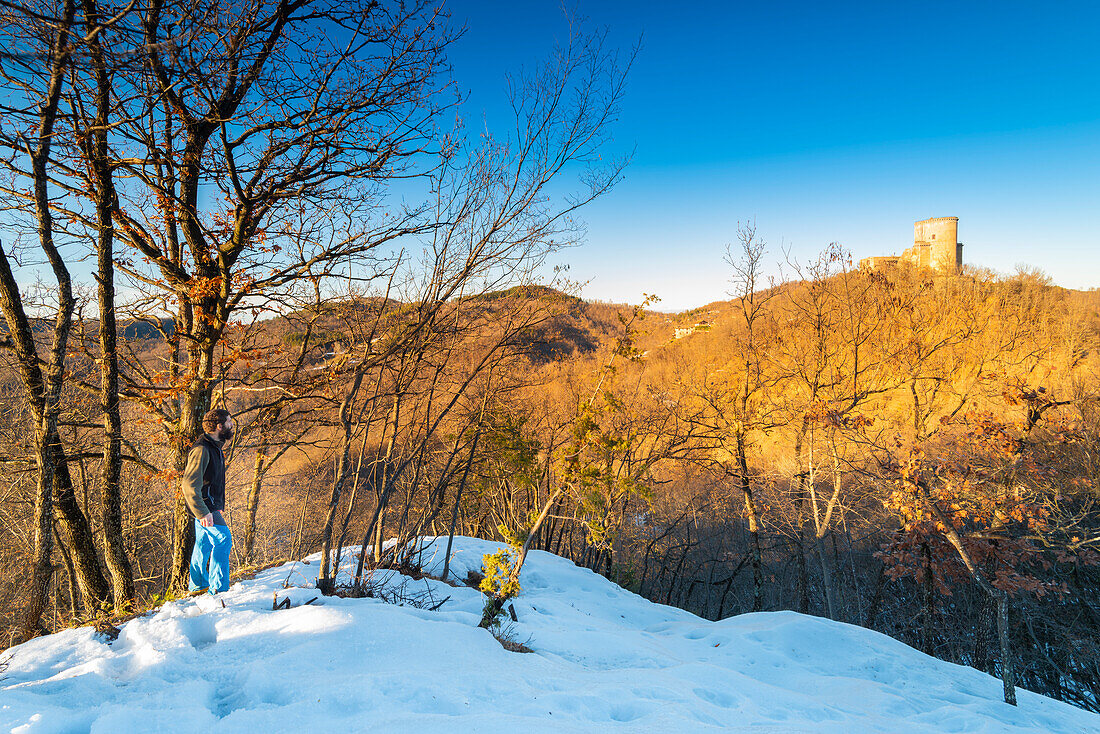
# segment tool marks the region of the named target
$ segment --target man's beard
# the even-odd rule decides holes
[[[223,426],[218,429],[217,433],[217,437],[219,441],[226,442],[232,439],[234,432],[234,428],[227,428]]]

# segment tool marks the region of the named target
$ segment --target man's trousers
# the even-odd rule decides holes
[[[204,528],[199,520],[194,520],[195,528],[195,541],[190,564],[190,576],[189,589],[193,591],[206,588],[212,594],[228,590],[230,581],[229,568],[229,558],[232,541],[229,529],[226,525],[216,525]]]

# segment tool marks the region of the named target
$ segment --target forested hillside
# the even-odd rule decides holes
[[[1014,657],[1016,684],[1095,709],[1100,632],[1096,624],[1097,353],[1100,297],[1056,288],[1035,272],[1003,277],[973,270],[949,279],[906,268],[886,275],[855,271],[835,248],[785,284],[755,283],[766,251],[751,239],[732,254],[731,279],[745,296],[676,316],[634,307],[589,303],[548,288],[520,289],[449,301],[414,341],[389,348],[417,320],[418,303],[343,297],[233,327],[215,394],[239,419],[229,467],[229,510],[235,566],[246,566],[365,541],[380,549],[359,568],[402,566],[408,560],[381,552],[380,539],[455,533],[508,541],[562,555],[652,599],[716,620],[747,611],[791,609],[877,629],[944,659],[1003,674],[1002,641]],[[124,540],[137,577],[137,605],[169,588],[174,483],[168,447],[147,404],[125,403]],[[94,517],[100,415],[82,396],[94,350],[70,357],[63,423],[78,502]],[[8,432],[10,532],[4,538],[7,623],[12,625],[25,589],[33,471],[19,456],[27,437],[13,420]],[[45,623],[53,628],[96,616],[76,584],[71,551],[63,543]],[[126,341],[128,385],[164,362],[171,328]],[[9,368],[7,413],[17,416],[22,405]],[[323,587],[330,570],[322,562],[316,578]],[[1002,606],[1005,636],[997,635]],[[94,334],[94,321],[76,329]]]

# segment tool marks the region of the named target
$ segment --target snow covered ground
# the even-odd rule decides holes
[[[410,583],[410,588],[431,588],[436,599],[451,597],[437,612],[396,606],[372,599],[325,598],[308,606],[317,559],[268,570],[222,594],[228,608],[211,608],[208,598],[178,601],[124,625],[117,640],[109,644],[89,628],[68,630],[18,646],[0,689],[0,727],[17,732],[344,732],[701,732],[721,730],[764,732],[1100,732],[1100,716],[1021,690],[1018,709],[1001,702],[1001,682],[974,670],[938,661],[887,637],[864,629],[788,612],[749,614],[712,623],[677,609],[650,603],[563,559],[535,551],[524,570],[514,633],[536,651],[532,654],[509,653],[478,625],[484,598],[477,591],[424,580]],[[451,568],[460,578],[498,545],[459,537]],[[428,550],[429,566],[441,572],[443,549],[437,543]],[[272,612],[274,592],[300,606]]]

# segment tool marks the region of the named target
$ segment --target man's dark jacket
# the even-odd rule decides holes
[[[218,520],[225,506],[225,463],[222,448],[223,442],[216,440],[209,433],[204,433],[193,443],[181,481],[181,490],[191,513],[197,520],[209,513],[215,513]]]

